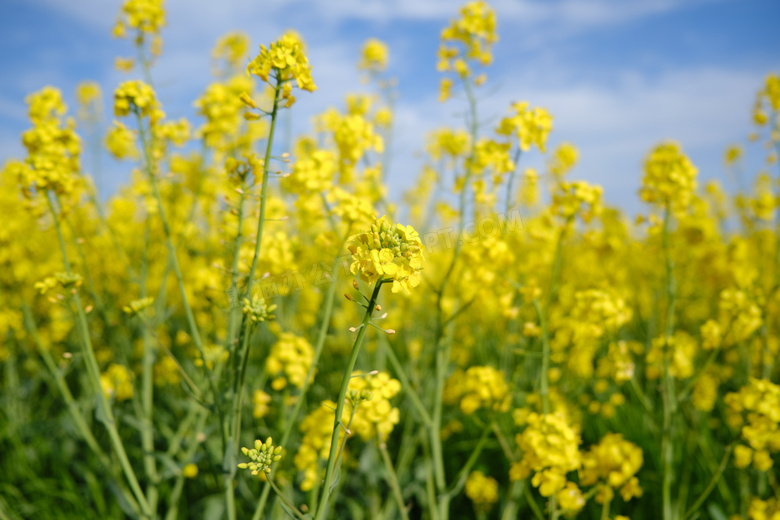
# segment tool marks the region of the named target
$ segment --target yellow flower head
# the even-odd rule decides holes
[[[480,471],[472,471],[469,475],[466,481],[465,488],[465,494],[473,503],[476,510],[488,512],[498,500],[498,482],[491,477],[485,475]]]
[[[640,197],[646,202],[663,206],[670,206],[676,210],[684,210],[689,204],[696,186],[697,169],[683,153],[680,146],[673,142],[667,142],[659,145],[653,149],[645,161]]]
[[[495,13],[485,1],[473,1],[463,6],[460,11],[460,17],[451,21],[449,26],[444,29],[441,34],[442,44],[439,51],[439,60],[437,68],[441,71],[454,70],[461,78],[472,74],[466,60],[473,60],[484,66],[492,62],[491,46],[497,41]],[[460,46],[451,46],[451,44],[460,44]]]
[[[138,150],[136,146],[136,135],[135,131],[128,129],[125,125],[115,120],[112,127],[106,135],[105,142],[106,146],[114,157],[121,160],[126,158],[135,159],[138,157]]]
[[[635,476],[643,464],[643,454],[641,448],[626,440],[619,434],[607,434],[600,442],[583,455],[579,482],[583,485],[594,485],[599,482],[613,489],[623,488],[621,492],[625,501],[635,496],[641,496],[642,491]],[[596,501],[600,501],[598,495]]]
[[[124,82],[118,86],[114,93],[114,112],[116,117],[123,117],[128,115],[132,112],[136,112],[142,117],[149,117],[152,125],[156,124],[160,120],[165,116],[156,97],[155,93],[151,86],[139,80],[133,80]]]
[[[298,38],[288,35],[284,35],[277,42],[271,43],[268,49],[262,44],[260,52],[248,65],[246,69],[247,74],[253,74],[259,77],[265,82],[270,84],[269,77],[273,69],[279,84],[283,82],[282,93],[282,98],[288,100],[288,106],[294,102],[291,92],[292,86],[290,82],[294,79],[299,89],[311,92],[317,88],[313,81],[311,74],[311,67],[306,56],[301,42]]]
[[[383,42],[374,38],[369,38],[364,44],[361,51],[361,59],[358,65],[359,68],[371,72],[383,72],[386,68],[389,54],[387,45]]]
[[[229,32],[217,40],[217,42],[212,52],[212,57],[216,62],[225,61],[227,72],[238,69],[247,57],[249,48],[249,38],[244,32]]]
[[[519,142],[520,149],[527,152],[533,144],[538,147],[541,152],[545,151],[546,142],[553,125],[553,117],[546,109],[538,107],[529,110],[529,103],[525,101],[513,103],[510,108],[511,114],[501,120],[496,130],[497,134],[509,136],[515,135]],[[569,145],[563,149],[564,156],[562,160],[565,165],[570,166],[576,161],[576,149],[572,151],[573,147]]]
[[[124,365],[116,364],[111,364],[100,377],[100,380],[103,391],[107,397],[116,399],[118,401],[130,399],[133,395],[132,374]]]
[[[422,243],[417,232],[410,226],[394,225],[384,216],[374,221],[370,230],[352,236],[348,243],[348,249],[352,255],[351,272],[367,282],[372,283],[382,280],[393,280],[392,292],[403,290],[408,293],[410,288],[417,287],[421,281],[420,272],[423,260]]]
[[[266,360],[266,369],[269,375],[276,378],[271,382],[273,390],[281,390],[287,386],[288,382],[299,389],[303,387],[308,372],[314,357],[314,349],[305,338],[286,332],[281,334],[279,340],[271,347],[271,351]]]
[[[399,381],[390,377],[386,371],[373,375],[365,375],[358,371],[352,374],[348,389],[348,395],[361,395],[370,398],[360,402],[352,423],[352,428],[365,440],[377,436],[380,441],[384,442],[400,419],[399,409],[392,406],[389,400],[400,392],[401,386]]]

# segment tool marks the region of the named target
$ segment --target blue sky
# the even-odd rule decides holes
[[[679,140],[700,170],[701,178],[725,177],[721,159],[724,146],[744,141],[750,130],[750,107],[767,72],[780,72],[780,40],[777,36],[780,3],[775,0],[502,0],[491,2],[497,13],[499,38],[480,104],[480,117],[487,124],[501,116],[512,101],[524,100],[550,110],[555,118],[551,144],[569,140],[580,148],[581,162],[571,177],[603,184],[607,201],[633,211],[640,207],[636,199],[642,159],[651,146],[667,137]],[[461,125],[463,108],[457,99],[444,104],[437,103],[439,74],[435,70],[439,32],[456,13],[461,3],[443,0],[224,0],[167,0],[168,26],[164,31],[164,55],[153,72],[158,93],[169,116],[194,118],[192,102],[210,81],[209,53],[217,37],[231,30],[242,30],[251,36],[253,47],[273,40],[289,27],[298,30],[307,42],[318,92],[301,94],[293,112],[293,132],[308,131],[310,116],[330,106],[341,106],[345,94],[362,90],[355,64],[364,39],[375,36],[389,43],[391,54],[390,73],[400,80],[394,159],[388,180],[394,195],[412,185],[420,167],[416,154],[423,147],[425,131],[444,125]],[[129,76],[113,70],[113,57],[133,55],[129,41],[112,39],[110,33],[121,2],[112,0],[3,0],[3,16],[0,21],[3,78],[0,82],[0,160],[23,156],[18,134],[27,127],[23,96],[48,84],[60,87],[74,108],[74,89],[81,79],[99,81],[107,98],[114,87]],[[131,166],[108,164],[103,174],[104,195],[126,180]],[[748,172],[756,170],[762,153],[754,146],[755,164],[747,163]],[[523,166],[540,165],[539,156],[524,157]]]

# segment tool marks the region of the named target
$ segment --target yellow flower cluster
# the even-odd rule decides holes
[[[222,150],[226,150],[238,145],[240,139],[244,119],[242,115],[244,104],[240,99],[241,93],[251,93],[254,87],[252,79],[242,76],[234,76],[223,83],[217,82],[210,84],[194,104],[199,115],[205,118],[205,122],[197,131],[197,135],[202,137],[209,146]]]
[[[496,184],[500,183],[505,174],[514,170],[515,165],[510,155],[510,143],[499,143],[491,139],[485,138],[476,143],[473,159],[471,165],[473,172],[478,174],[489,172],[493,173],[493,182]]]
[[[719,309],[721,326],[728,331],[727,339],[729,344],[736,344],[746,340],[762,325],[761,309],[749,296],[745,291],[734,289],[726,289],[721,292],[718,304]]]
[[[306,416],[300,424],[299,429],[302,434],[301,446],[294,457],[294,466],[304,474],[300,487],[302,491],[310,491],[322,477],[323,470],[320,469],[320,461],[326,461],[328,458],[332,440],[335,404],[331,401],[324,401],[322,405]],[[348,424],[349,414],[346,410],[342,414],[342,424]]]
[[[384,216],[374,221],[369,231],[359,233],[350,238],[347,247],[352,256],[351,273],[372,284],[381,280],[392,280],[392,292],[396,293],[403,289],[408,294],[410,289],[418,286],[421,281],[420,272],[423,260],[422,243],[417,232],[410,226],[394,225]]]
[[[370,395],[370,399],[360,402],[352,422],[352,429],[359,434],[362,439],[367,440],[376,436],[381,442],[386,441],[393,428],[400,421],[399,409],[391,405],[390,399],[400,392],[401,386],[399,381],[390,377],[386,371],[373,375],[365,375],[358,371],[353,373],[348,386],[348,397],[352,392],[352,395]]]
[[[165,0],[126,0],[122,6],[120,17],[117,21],[114,31],[115,35],[123,37],[126,26],[144,33],[154,34],[158,33],[166,23],[166,14],[163,5]]]
[[[480,471],[472,471],[469,475],[466,481],[465,488],[465,494],[472,502],[476,510],[485,512],[489,511],[498,500],[498,482],[493,478],[485,475]]]
[[[575,301],[571,314],[571,318],[574,324],[575,338],[600,338],[606,333],[613,333],[630,321],[632,313],[623,299],[603,290],[591,289],[576,292],[574,296]]]
[[[550,172],[555,178],[559,180],[571,170],[577,162],[579,158],[579,153],[576,147],[570,143],[563,143],[554,149],[548,163],[548,168]]]
[[[743,468],[751,464],[760,471],[766,471],[774,465],[770,453],[780,452],[780,387],[766,379],[759,379],[751,378],[750,382],[737,392],[726,394],[725,401],[731,415],[729,422],[734,425],[745,422],[741,429],[741,438],[747,445],[737,445],[734,451],[735,463],[737,467]]]
[[[358,65],[359,68],[370,72],[377,73],[382,72],[386,69],[388,60],[388,46],[383,42],[374,38],[369,38],[364,44],[361,50],[361,59]]]
[[[453,130],[449,128],[443,128],[430,133],[427,138],[427,151],[434,160],[439,160],[445,157],[453,159],[464,154],[469,150],[470,144],[470,135],[464,130]]]
[[[282,84],[281,98],[286,100],[286,106],[291,106],[296,99],[291,95],[292,85],[291,81],[295,79],[298,89],[313,92],[317,88],[313,81],[311,74],[311,67],[305,54],[301,41],[293,36],[285,35],[267,48],[262,44],[260,52],[246,67],[247,74],[253,74],[259,77],[265,82],[270,84],[269,75],[273,69],[276,74],[277,82]]]
[[[216,70],[217,74],[221,73],[230,74],[241,67],[248,54],[250,44],[248,36],[244,33],[235,31],[237,32],[230,32],[218,39],[216,44],[212,52],[212,57],[216,62],[224,61],[226,65],[226,70],[222,71]]]
[[[333,110],[326,117],[325,123],[332,132],[334,140],[339,152],[339,167],[341,175],[341,182],[351,182],[353,177],[354,169],[358,162],[371,150],[381,154],[384,150],[384,142],[381,136],[375,130],[374,126],[363,116],[358,114],[341,116]]]
[[[749,520],[780,520],[780,501],[776,498],[771,498],[764,500],[754,497],[750,500],[750,504],[747,512]]]
[[[140,80],[133,80],[124,82],[118,86],[114,93],[114,113],[116,117],[121,117],[128,116],[131,112],[135,112],[141,117],[149,117],[151,125],[155,125],[159,121],[165,117],[152,87]]]
[[[303,195],[316,194],[318,199],[320,193],[324,192],[332,186],[337,168],[336,162],[336,158],[332,152],[318,149],[295,161],[292,167],[292,174],[286,185],[292,192]]]
[[[132,159],[138,159],[139,153],[136,144],[136,132],[128,128],[120,122],[114,120],[113,125],[106,135],[105,140],[105,144],[107,148],[115,158],[122,160],[127,158]]]
[[[552,209],[555,214],[560,216],[569,221],[573,219],[578,215],[582,218],[584,222],[589,222],[602,211],[601,198],[602,200],[602,187],[595,185],[591,185],[584,181],[576,181],[572,182],[562,182],[557,185],[557,189],[553,194],[553,202]]]
[[[473,366],[464,371],[458,368],[446,381],[443,399],[445,403],[450,404],[458,403],[463,413],[470,415],[482,408],[495,411],[504,412],[508,411],[511,403],[511,393],[503,372],[490,366]]]
[[[538,107],[530,109],[527,101],[513,103],[510,108],[511,115],[502,119],[496,129],[496,134],[507,136],[515,136],[518,140],[520,149],[527,152],[533,144],[542,152],[544,152],[549,134],[552,130],[553,122],[553,117],[546,109]],[[570,156],[564,159],[570,161]]]
[[[627,501],[634,497],[639,497],[643,494],[636,475],[643,463],[643,454],[641,449],[634,444],[624,439],[622,435],[610,433],[604,436],[600,442],[582,455],[582,468],[580,472],[580,485],[587,486],[599,484],[600,489],[596,496],[596,500],[600,503],[611,501],[614,495],[614,490],[619,488],[623,500]]]
[[[694,371],[694,362],[698,347],[697,341],[690,335],[683,331],[676,331],[673,337],[667,339],[664,335],[653,339],[646,355],[646,376],[650,379],[658,379],[663,374],[664,360],[668,359],[670,376],[679,379],[683,379],[691,377]]]
[[[656,146],[645,160],[640,197],[643,201],[680,211],[686,208],[689,204],[696,186],[697,169],[683,153],[680,145],[674,142],[667,142]]]
[[[256,390],[253,395],[253,417],[257,419],[263,418],[269,413],[270,409],[269,404],[271,401],[271,396],[267,393],[261,390]]]
[[[73,119],[61,120],[67,109],[59,89],[46,87],[27,97],[29,117],[34,126],[22,134],[22,142],[27,151],[25,163],[11,162],[6,167],[7,172],[19,180],[23,192],[26,197],[31,198],[37,193],[42,194],[52,190],[59,195],[71,195],[76,191],[80,183],[79,178],[81,146],[79,136],[75,133]]]
[[[374,220],[375,212],[370,202],[364,198],[350,193],[339,187],[334,187],[326,196],[328,203],[332,205],[331,209],[332,213],[340,218],[344,223],[349,224],[370,225],[368,224]]]
[[[269,374],[275,377],[271,384],[272,388],[277,391],[285,388],[289,383],[298,388],[304,387],[305,379],[314,357],[314,350],[310,343],[303,337],[287,332],[283,332],[276,343],[272,347],[266,361],[266,369]]]
[[[252,475],[256,477],[260,473],[270,474],[272,464],[282,459],[282,446],[278,446],[274,447],[272,438],[268,437],[266,441],[255,440],[253,449],[249,449],[245,447],[241,448],[243,454],[251,459],[252,462],[246,463],[239,463],[237,468],[244,469],[249,469]]]
[[[522,453],[521,461],[513,464],[510,473],[510,479],[515,480],[525,479],[533,472],[532,485],[538,488],[542,496],[548,497],[561,492],[566,493],[568,472],[580,469],[582,462],[579,450],[580,438],[578,433],[568,424],[564,415],[559,412],[552,414],[529,413],[526,419],[527,425],[525,430],[516,436],[516,442]]]
[[[112,363],[107,367],[106,371],[101,374],[100,381],[104,394],[108,397],[121,401],[129,399],[133,396],[132,373],[123,365]]]
[[[764,101],[768,102],[769,109],[776,112],[780,110],[780,76],[774,74],[770,74],[766,77],[764,88],[759,91],[757,95],[753,113],[754,122],[760,126],[767,124],[769,117],[764,108]],[[776,137],[774,140],[777,141]]]
[[[441,34],[442,43],[438,55],[439,60],[436,68],[440,71],[455,71],[461,78],[472,74],[466,60],[475,60],[482,65],[489,65],[492,61],[491,47],[497,41],[495,12],[485,1],[474,1],[463,6],[460,11],[460,17],[451,21],[449,26],[444,29]],[[462,50],[457,46],[448,46],[448,42],[462,44]]]

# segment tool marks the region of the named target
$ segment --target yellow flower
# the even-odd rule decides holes
[[[100,382],[104,393],[107,397],[116,399],[118,401],[130,399],[133,395],[132,377],[131,373],[125,366],[118,364],[110,364],[106,370],[100,377]]]
[[[182,468],[182,475],[186,478],[193,478],[197,477],[198,473],[198,466],[193,463],[189,463]]]
[[[286,332],[281,334],[277,342],[271,347],[271,351],[266,359],[266,369],[269,375],[275,378],[272,383],[272,388],[278,391],[286,387],[288,383],[301,389],[306,381],[306,376],[314,357],[314,350],[310,343],[304,338],[291,333]]]
[[[417,232],[410,226],[394,225],[384,216],[374,221],[370,230],[351,236],[347,247],[352,256],[350,271],[368,283],[372,284],[380,280],[393,280],[392,291],[394,293],[404,290],[407,294],[410,289],[418,286],[421,281],[420,272],[423,260],[422,243]]]
[[[152,125],[162,119],[165,115],[162,111],[153,89],[145,83],[139,80],[133,80],[124,82],[118,86],[114,93],[114,112],[116,117],[123,117],[129,115],[132,111],[136,112],[142,117],[149,117]]]
[[[476,510],[486,512],[490,510],[494,504],[498,501],[498,482],[491,477],[485,475],[480,471],[472,471],[466,479],[465,490],[466,495],[473,503]]]
[[[361,51],[361,59],[358,65],[359,68],[372,72],[383,72],[386,68],[389,54],[387,45],[383,42],[374,38],[369,38],[364,44]]]
[[[273,43],[267,48],[262,44],[260,52],[248,65],[246,69],[247,74],[253,74],[261,78],[264,82],[269,83],[269,75],[271,71],[275,71],[277,81],[282,87],[282,99],[288,100],[287,107],[295,101],[291,94],[291,85],[290,81],[295,80],[296,84],[299,89],[311,92],[317,88],[312,79],[310,66],[302,45],[299,39],[289,35],[284,35],[277,41]]]
[[[688,206],[696,186],[697,169],[683,153],[680,145],[674,142],[668,142],[656,146],[651,152],[645,161],[644,172],[640,194],[641,199],[646,202],[663,206],[670,206],[676,210],[683,210]]]
[[[105,142],[106,146],[113,156],[120,160],[126,158],[137,159],[139,154],[136,145],[136,133],[128,128],[120,122],[114,121],[112,127],[106,135]]]

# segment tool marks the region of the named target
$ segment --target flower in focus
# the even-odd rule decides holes
[[[311,68],[300,40],[289,35],[284,35],[276,42],[270,44],[268,48],[261,44],[261,51],[248,65],[246,69],[247,74],[253,74],[261,78],[264,82],[269,83],[269,75],[273,69],[276,73],[277,84],[282,86],[281,98],[287,100],[286,106],[291,106],[295,100],[291,93],[292,85],[290,81],[294,80],[299,89],[311,92],[317,88],[313,81],[311,74]]]
[[[408,294],[410,289],[418,286],[421,281],[420,272],[423,260],[422,243],[417,232],[410,226],[394,225],[384,216],[374,221],[370,230],[351,236],[347,247],[352,256],[352,263],[350,267],[352,274],[358,275],[366,282],[372,284],[380,280],[393,280],[392,290],[393,294],[403,289]]]

